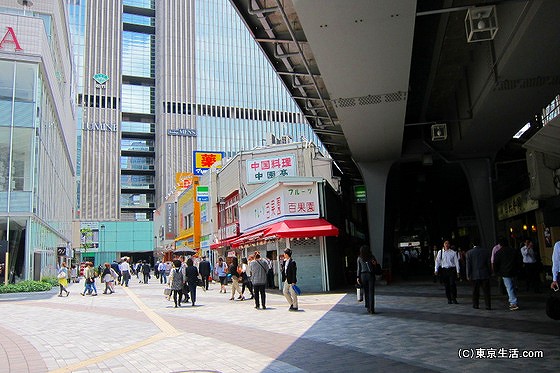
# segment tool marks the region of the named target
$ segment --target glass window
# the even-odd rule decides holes
[[[154,35],[140,33],[127,31],[123,31],[122,71],[123,76],[124,75],[143,77],[155,77],[155,57],[152,52],[152,48]]]
[[[140,189],[145,189],[154,188],[154,183],[155,183],[153,175],[121,175],[121,188]]]
[[[153,0],[123,0],[123,5],[150,9],[155,9]]]
[[[121,139],[121,150],[130,151],[154,151],[154,140],[146,139]]]
[[[0,127],[0,192],[6,192],[8,189],[9,161],[10,157],[10,128],[6,127]]]
[[[11,101],[13,96],[13,70],[14,62],[8,61],[0,60],[0,100],[7,100]]]
[[[152,26],[154,25],[154,21],[153,17],[149,17],[141,15],[125,13],[123,13],[122,19],[123,23],[137,24],[138,25]]]
[[[150,207],[150,205],[153,201],[153,194],[138,194],[122,193],[120,199],[121,203],[121,207],[132,207],[145,208]]]
[[[132,113],[153,114],[153,102],[152,87],[140,86],[134,85],[130,85],[122,84],[122,111]]]
[[[18,63],[16,67],[16,83],[15,98],[16,100],[32,102],[34,98],[36,74],[36,69],[34,65],[24,64]]]
[[[152,123],[134,122],[124,121],[121,124],[121,128],[122,132],[127,132],[148,133],[152,133],[155,131],[153,130],[154,124]]]
[[[13,133],[13,145],[11,167],[11,190],[22,191],[31,191],[32,189],[31,181],[32,169],[32,141],[33,131],[32,129],[14,128]],[[9,142],[9,135],[5,137]],[[9,157],[6,158],[2,157],[7,161]]]
[[[121,156],[121,169],[132,170],[150,170],[154,168],[154,161],[153,157],[135,157]]]

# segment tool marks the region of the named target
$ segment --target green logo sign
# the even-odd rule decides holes
[[[98,73],[93,76],[93,78],[97,83],[102,85],[102,84],[106,83],[109,79],[109,78],[106,74]]]
[[[197,186],[196,192],[197,198],[197,202],[209,202],[209,187],[207,186]]]

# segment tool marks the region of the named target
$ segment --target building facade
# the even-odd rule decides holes
[[[73,103],[75,81],[72,70],[68,25],[64,4],[55,0],[42,1],[22,6],[15,1],[1,0],[0,5],[0,102],[0,220],[1,264],[5,261],[4,251],[8,251],[8,264],[4,263],[11,282],[26,279],[39,279],[45,276],[55,276],[57,263],[71,256],[72,224],[75,195],[74,182],[76,162],[76,145],[75,115]]]
[[[80,151],[78,170],[78,218],[83,221],[125,221],[136,222],[152,220],[154,212],[176,188],[176,174],[183,172],[193,172],[193,151],[220,151],[227,157],[263,144],[268,133],[319,142],[312,130],[230,3],[222,0],[67,0],[71,21],[75,61],[80,79],[78,86],[78,144]],[[145,240],[149,247],[134,250],[153,250],[153,236]]]

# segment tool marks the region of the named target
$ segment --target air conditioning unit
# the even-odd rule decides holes
[[[526,155],[527,165],[530,181],[530,197],[536,200],[553,197],[559,194],[560,185],[558,172],[560,167],[560,159],[534,150],[528,150]]]

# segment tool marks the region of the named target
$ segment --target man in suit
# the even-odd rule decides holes
[[[470,250],[466,252],[466,270],[467,280],[472,281],[473,285],[473,291],[472,298],[473,308],[478,309],[479,307],[480,288],[482,288],[484,295],[485,306],[486,310],[490,310],[491,308],[490,282],[491,268],[491,251],[485,248],[479,246],[475,246]]]
[[[282,274],[283,290],[283,294],[290,305],[289,311],[298,311],[298,297],[292,286],[297,283],[297,269],[296,262],[292,258],[292,250],[287,247],[284,251],[284,261],[282,265]]]
[[[209,284],[209,276],[211,272],[211,266],[209,262],[206,257],[207,256],[202,256],[202,260],[199,264],[199,268],[198,269],[202,279],[202,285],[204,289],[208,290]]]

